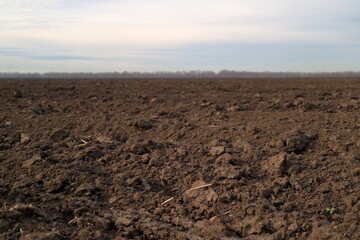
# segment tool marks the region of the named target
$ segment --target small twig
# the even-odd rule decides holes
[[[346,232],[345,233],[343,236],[343,237],[347,237],[345,236],[352,230],[350,229]]]
[[[172,192],[180,188],[181,187],[176,187],[172,189],[171,188],[171,192]]]
[[[216,220],[217,216],[214,216],[208,220],[211,222],[214,222]]]
[[[161,205],[163,205],[167,203],[168,202],[169,202],[175,198],[173,197],[170,198],[161,203]]]
[[[211,186],[213,184],[206,184],[204,185],[192,188],[186,191],[186,192],[190,192],[191,191],[200,189]]]
[[[231,213],[231,211],[228,211],[223,214],[223,215],[227,215]]]
[[[83,143],[78,145],[79,146],[84,146],[88,144],[88,142],[83,139],[81,139],[79,140]]]
[[[75,217],[75,218],[69,221],[68,224],[72,224],[76,222],[77,222],[78,218],[79,217]]]

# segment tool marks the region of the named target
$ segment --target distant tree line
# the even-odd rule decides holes
[[[89,72],[58,72],[36,73],[5,72],[0,73],[0,78],[5,79],[15,78],[18,79],[87,79],[129,79],[152,78],[351,78],[360,77],[360,72],[347,71],[341,72],[267,72],[235,71],[223,70],[219,72],[207,71],[182,71],[170,72],[166,71],[148,72],[101,72],[97,73]]]

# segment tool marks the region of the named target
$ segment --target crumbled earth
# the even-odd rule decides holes
[[[29,240],[38,239],[214,239],[230,240],[319,239],[360,239],[360,79],[205,80],[0,80],[0,238]]]

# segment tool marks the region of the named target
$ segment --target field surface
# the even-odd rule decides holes
[[[44,240],[73,239],[208,239],[237,240],[314,239],[360,239],[360,79],[204,80],[0,80],[0,239]]]

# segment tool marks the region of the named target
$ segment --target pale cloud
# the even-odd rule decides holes
[[[356,0],[315,0],[311,1],[265,0],[185,0],[181,1],[169,0],[81,0],[77,1],[63,0],[2,0],[0,4],[0,47],[7,48],[14,48],[20,58],[21,54],[28,59],[34,56],[70,56],[76,56],[107,61],[111,59],[120,63],[126,58],[132,59],[139,63],[141,59],[155,58],[160,59],[180,59],[179,49],[185,49],[189,46],[205,44],[210,45],[246,44],[250,43],[268,45],[280,44],[307,45],[316,44],[336,46],[345,46],[359,48],[360,30],[360,2]],[[131,66],[140,66],[138,63]]]
[[[122,45],[132,47],[172,46],[176,45],[202,42],[231,41],[262,41],[265,36],[267,41],[324,41],[329,42],[349,40],[339,28],[335,31],[331,29],[314,29],[308,30],[300,25],[315,25],[323,18],[330,20],[326,15],[333,16],[340,7],[344,13],[353,12],[354,8],[349,3],[355,1],[310,1],[285,1],[281,0],[269,1],[236,1],[232,0],[218,1],[210,0],[187,1],[96,1],[72,3],[68,1],[54,0],[32,1],[27,0],[23,1],[5,1],[5,6],[2,11],[1,24],[4,37],[8,36],[12,38],[29,38],[56,41],[62,44],[100,45],[105,44]]]

